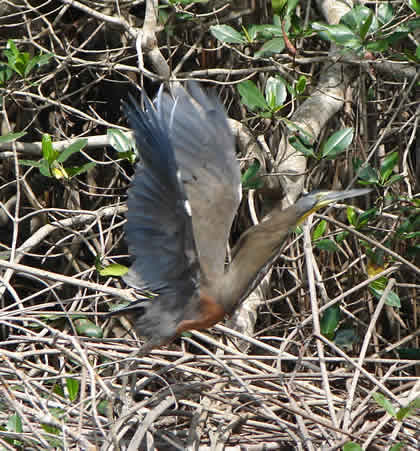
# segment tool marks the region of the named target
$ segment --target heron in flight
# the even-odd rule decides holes
[[[134,323],[137,334],[148,339],[145,350],[167,343],[174,337],[187,330],[208,328],[232,313],[260,282],[278,255],[282,244],[290,231],[309,214],[332,202],[367,193],[369,189],[354,189],[346,191],[316,191],[302,197],[286,210],[275,209],[260,223],[252,227],[243,234],[233,250],[230,264],[225,268],[227,244],[231,226],[241,199],[241,181],[239,165],[236,159],[234,138],[229,128],[225,111],[217,96],[205,94],[196,83],[189,83],[186,88],[179,86],[168,93],[161,89],[153,105],[146,97],[144,111],[133,99],[124,105],[124,110],[134,134],[142,163],[137,169],[128,196],[126,235],[130,252],[135,259],[124,279],[129,286],[142,293],[148,291],[155,295],[148,299],[140,299],[114,313],[129,315]]]

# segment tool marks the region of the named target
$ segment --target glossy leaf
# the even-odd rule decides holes
[[[3,143],[12,142],[20,138],[26,134],[26,132],[18,132],[14,133],[8,133],[5,135],[0,136],[0,143]]]
[[[335,330],[337,329],[341,316],[339,305],[336,304],[326,309],[320,321],[321,334],[331,341],[334,337]]]
[[[372,396],[375,401],[382,407],[384,408],[386,412],[394,417],[396,416],[396,411],[392,404],[391,403],[385,396],[380,393],[374,393]]]
[[[86,336],[92,338],[102,338],[103,334],[103,333],[102,329],[97,326],[91,321],[87,319],[78,319],[74,321],[77,333],[82,336]]]
[[[301,75],[298,80],[298,81],[295,86],[296,94],[300,95],[304,93],[305,89],[306,89],[307,79],[305,76]]]
[[[56,150],[53,149],[51,136],[45,133],[42,137],[42,151],[43,157],[48,163],[51,167],[52,164],[57,158],[59,154]]]
[[[399,297],[398,294],[393,291],[389,291],[385,300],[385,303],[389,306],[397,308],[401,308],[401,302]],[[369,288],[373,291],[373,293],[378,300],[383,296],[384,290],[378,290],[372,287]]]
[[[353,140],[354,132],[353,128],[346,128],[333,133],[321,147],[321,155],[322,157],[330,160],[335,159],[337,155],[338,155],[347,149]]]
[[[394,15],[394,13],[392,5],[390,2],[381,2],[378,7],[377,15],[378,19],[382,24],[386,24],[392,20]]]
[[[373,13],[371,10],[368,16],[365,21],[361,24],[360,29],[360,35],[362,40],[365,40],[366,37],[372,24],[373,18]]]
[[[419,360],[420,362],[420,348],[397,348],[397,352],[400,358],[402,359],[415,360]]]
[[[389,155],[387,155],[383,161],[380,167],[380,171],[381,183],[382,183],[386,182],[389,177],[398,163],[399,157],[399,153],[397,152],[393,152]]]
[[[319,222],[319,223],[316,227],[312,235],[312,240],[314,240],[314,241],[318,239],[325,234],[325,233],[327,226],[327,222],[324,220],[323,220]]]
[[[358,173],[358,177],[363,181],[370,184],[379,183],[378,175],[377,174],[375,170],[369,165],[366,165],[368,166],[362,168]]]
[[[289,139],[289,143],[297,150],[307,157],[310,157],[317,158],[313,148],[309,147],[306,147],[297,136],[291,136]]]
[[[316,31],[318,31],[319,35],[324,39],[330,40],[337,43],[350,48],[357,50],[362,47],[362,43],[359,37],[348,26],[340,24],[341,25],[329,25],[317,22],[312,23],[312,28]]]
[[[415,11],[417,15],[420,15],[420,1],[418,0],[409,0],[408,3],[411,8]]]
[[[119,264],[113,263],[99,269],[98,271],[101,276],[114,276],[118,277],[122,276],[128,272],[128,268],[126,266]]]
[[[88,162],[81,166],[75,167],[66,168],[66,172],[67,172],[69,178],[71,178],[86,172],[95,167],[96,163],[94,162]]]
[[[253,42],[256,38],[271,39],[274,37],[282,37],[282,30],[279,26],[271,24],[263,24],[261,25],[253,25],[249,27],[247,31],[249,37]]]
[[[265,95],[266,101],[270,107],[270,108],[274,109],[283,105],[285,101],[287,96],[287,92],[286,87],[284,81],[276,77],[269,77],[266,82]]]
[[[406,445],[405,442],[402,441],[394,445],[389,448],[389,451],[404,451]]]
[[[57,162],[63,163],[64,162],[72,155],[75,153],[79,152],[82,148],[86,146],[87,142],[88,142],[87,139],[79,139],[71,144],[64,150],[60,152],[57,158]]]
[[[79,380],[71,378],[66,378],[66,384],[68,395],[70,401],[74,401],[77,397],[79,392],[80,382]]]
[[[132,144],[133,140],[128,137],[125,133],[118,129],[113,129],[109,128],[107,132],[109,143],[119,153],[131,151],[133,147]]]
[[[343,447],[343,451],[363,451],[363,449],[361,446],[354,442],[347,442]]]
[[[23,432],[22,423],[21,417],[17,414],[12,414],[9,418],[7,422],[7,430],[10,432],[21,433]]]
[[[357,215],[354,208],[352,207],[347,207],[346,211],[349,224],[356,227],[357,221]]]
[[[282,53],[285,47],[284,39],[282,38],[274,38],[264,43],[264,45],[256,52],[255,53],[255,57],[259,58],[260,57],[269,56],[275,54]]]
[[[354,344],[357,343],[358,339],[355,329],[351,328],[341,328],[336,331],[334,338],[334,343],[339,347],[343,349],[351,349]]]
[[[338,249],[338,247],[334,240],[328,239],[324,239],[317,242],[316,243],[316,248],[322,250],[329,252],[336,252]]]
[[[222,42],[230,44],[243,44],[247,43],[247,42],[243,35],[233,28],[227,25],[215,25],[210,27],[211,32],[215,38]]]
[[[252,111],[259,109],[267,109],[268,107],[267,103],[264,97],[261,92],[252,80],[246,80],[248,81],[241,82],[238,86],[238,90],[241,97],[241,101]]]

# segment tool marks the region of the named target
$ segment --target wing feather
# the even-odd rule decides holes
[[[125,104],[124,109],[130,125],[134,131],[137,146],[141,155],[143,165],[138,168],[128,193],[128,205],[126,233],[130,253],[136,258],[124,279],[128,285],[140,290],[147,290],[159,295],[150,302],[137,301],[126,309],[132,312],[138,311],[136,318],[136,326],[140,335],[148,337],[169,337],[174,335],[177,324],[184,318],[188,304],[197,298],[199,290],[200,268],[194,238],[187,197],[179,173],[169,135],[169,131],[161,120],[150,102],[146,99],[146,111],[142,111],[133,99],[131,104]],[[123,309],[117,313],[125,313]]]
[[[175,150],[175,156],[191,206],[194,234],[199,254],[202,271],[209,281],[216,280],[223,275],[227,243],[232,223],[241,199],[241,187],[239,166],[236,159],[234,138],[230,130],[224,108],[216,95],[206,95],[196,83],[189,83],[186,89],[180,86],[172,89],[172,95],[160,92],[158,105],[160,115],[170,131],[171,142]]]

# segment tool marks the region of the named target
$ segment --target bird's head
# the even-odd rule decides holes
[[[299,219],[299,224],[303,222],[309,215],[317,211],[321,208],[329,205],[337,201],[343,200],[347,198],[363,195],[369,193],[372,189],[350,189],[352,190],[340,191],[316,190],[304,195],[296,202],[295,207],[297,208]]]

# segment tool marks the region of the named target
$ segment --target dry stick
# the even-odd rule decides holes
[[[344,293],[341,294],[320,308],[320,313],[359,290],[382,277],[388,276],[395,271],[399,269],[399,267],[395,265],[383,271],[353,287]],[[278,352],[281,354],[283,353],[285,348],[293,339],[300,329],[309,324],[312,320],[312,313],[300,323],[300,327],[296,327],[283,342]]]
[[[175,396],[170,396],[153,409],[147,413],[145,419],[141,422],[140,426],[134,435],[134,436],[130,442],[128,449],[128,451],[136,451],[140,449],[143,438],[149,428],[157,418],[176,402]]]
[[[12,270],[29,274],[42,278],[47,278],[47,279],[63,283],[67,283],[79,287],[87,288],[112,295],[127,300],[132,301],[138,298],[130,294],[130,290],[125,290],[111,287],[67,276],[39,269],[16,263],[0,260],[0,267],[4,267]],[[0,285],[2,283],[0,278]]]
[[[374,246],[382,250],[394,258],[398,261],[404,264],[409,268],[420,276],[420,268],[413,264],[409,261],[395,252],[386,247],[377,241],[359,232],[352,227],[350,227],[330,217],[325,216],[320,214],[318,214],[319,217],[333,224],[342,228],[356,236],[368,242]]]
[[[251,396],[253,396],[255,402],[261,406],[264,411],[266,416],[277,423],[280,427],[284,427],[281,421],[271,408],[270,408],[257,397],[254,391],[250,389],[250,386],[246,384],[238,374],[237,374],[230,368],[220,359],[216,355],[212,353],[206,348],[193,340],[186,337],[184,337],[184,340],[189,342],[199,349],[213,358],[233,379],[237,381],[240,386]],[[288,429],[288,433],[297,443],[299,438]]]
[[[313,258],[311,243],[310,229],[310,225],[309,221],[312,221],[312,216],[304,226],[304,249],[307,271],[311,303],[314,333],[320,336],[321,332],[319,314],[319,308],[316,296],[316,292],[314,274],[312,262]],[[316,341],[318,354],[320,361],[320,365],[322,377],[322,383],[327,399],[328,407],[334,427],[338,427],[338,422],[332,400],[332,396],[328,378],[323,344],[318,340]]]
[[[399,402],[397,398],[392,391],[391,391],[379,381],[376,377],[371,374],[361,366],[353,359],[349,357],[338,347],[332,342],[327,339],[324,336],[320,335],[315,337],[320,340],[321,340],[329,346],[336,353],[344,358],[348,363],[356,368],[368,379],[375,385],[384,393],[386,394],[392,399],[397,402]]]

